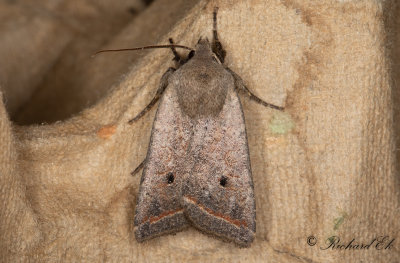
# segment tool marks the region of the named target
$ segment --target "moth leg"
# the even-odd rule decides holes
[[[189,54],[187,58],[184,57],[179,55],[174,47],[171,47],[172,53],[173,51],[174,56],[173,60],[178,64],[178,67],[184,64],[194,55],[194,51],[192,50]],[[174,44],[174,43],[172,38],[169,38],[169,40],[170,44]]]
[[[225,55],[226,57],[226,52],[223,48],[221,43],[219,40],[217,32],[217,17],[218,7],[215,7],[213,14],[213,39],[211,47],[214,54],[216,54],[221,63],[224,63]]]
[[[165,90],[168,85],[168,80],[169,76],[177,69],[171,67],[165,72],[160,81],[160,84],[155,96],[154,97],[151,101],[137,116],[132,119],[128,121],[128,124],[132,124],[133,123],[139,119],[145,114],[154,106],[161,96]]]
[[[174,56],[173,60],[180,64],[182,64],[181,61],[185,59],[179,55],[176,50],[175,47],[171,47],[172,52]],[[170,44],[174,44],[174,43],[172,38],[169,38],[169,40]]]
[[[243,81],[240,77],[239,75],[238,75],[230,69],[226,67],[226,68],[232,75],[234,77],[235,87],[237,89],[244,92],[250,99],[266,107],[270,107],[270,108],[279,110],[283,111],[284,109],[284,107],[278,106],[275,105],[264,101],[251,92],[245,85]]]
[[[135,169],[135,170],[130,173],[133,177],[140,169],[142,169],[145,163],[146,159],[142,161]]]

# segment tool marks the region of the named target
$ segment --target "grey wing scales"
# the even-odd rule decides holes
[[[134,230],[136,238],[139,242],[164,234],[178,231],[187,226],[188,222],[184,216],[181,198],[181,188],[183,177],[183,162],[191,135],[190,121],[182,115],[179,105],[176,98],[175,89],[171,87],[167,87],[160,102],[153,125],[148,153],[146,159],[140,186],[134,221]]]
[[[192,167],[186,175],[182,190],[184,209],[185,214],[195,226],[204,231],[214,234],[243,246],[249,246],[254,239],[256,227],[255,216],[256,211],[255,206],[254,195],[244,117],[240,102],[236,92],[233,87],[229,87],[225,103],[221,112],[216,116],[211,116],[195,121],[193,129],[194,133],[188,154]]]

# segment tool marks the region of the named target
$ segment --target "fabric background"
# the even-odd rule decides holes
[[[400,186],[397,166],[400,156],[395,136],[400,130],[398,122],[400,92],[396,84],[400,82],[399,62],[400,56],[400,11],[396,1],[359,0],[267,0],[236,1],[232,0],[157,0],[149,5],[142,1],[42,0],[3,0],[0,4],[0,84],[1,88],[0,125],[0,262],[322,262],[400,262]],[[212,9],[219,6],[218,27],[221,41],[227,51],[226,64],[243,78],[248,88],[264,100],[287,108],[284,113],[261,106],[241,96],[246,121],[257,208],[257,237],[250,248],[242,249],[204,234],[192,228],[174,235],[168,235],[138,244],[133,235],[133,218],[140,177],[129,175],[145,158],[156,107],[131,126],[126,122],[141,111],[154,95],[161,76],[173,64],[170,51],[160,49],[141,52],[106,54],[90,58],[100,48],[119,48],[168,43],[168,36],[183,45],[194,46],[199,37],[212,37]],[[346,242],[369,243],[374,237],[385,236],[395,240],[391,249],[345,250],[320,250],[333,235]],[[313,235],[318,239],[315,246],[307,245],[307,237]]]

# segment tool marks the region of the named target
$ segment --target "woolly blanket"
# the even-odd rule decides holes
[[[397,32],[400,14],[397,1],[359,0],[256,0],[246,1],[224,0],[159,0],[147,5],[143,2],[74,0],[49,1],[7,0],[0,3],[0,83],[1,87],[0,132],[0,262],[380,262],[400,262],[400,191],[397,164],[400,159],[395,134],[399,134],[400,126],[392,121],[399,116],[400,91],[395,85],[400,81],[398,68],[400,36]],[[162,75],[173,64],[171,51],[159,49],[140,52],[106,54],[92,58],[91,54],[102,48],[121,48],[155,44],[167,44],[170,36],[177,43],[193,47],[200,37],[212,38],[212,10],[219,6],[218,20],[219,37],[227,53],[225,64],[241,76],[248,88],[265,101],[285,107],[284,112],[264,107],[244,96],[240,97],[244,110],[256,198],[257,224],[256,239],[249,248],[243,248],[202,233],[194,228],[138,243],[133,236],[133,219],[141,174],[130,174],[145,158],[156,107],[131,126],[127,122],[144,108],[154,95]]]

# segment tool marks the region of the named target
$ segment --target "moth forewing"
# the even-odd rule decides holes
[[[256,229],[255,218],[255,205],[246,133],[243,113],[239,99],[233,86],[227,86],[227,96],[222,110],[217,116],[201,119],[196,123],[195,132],[189,154],[193,156],[193,165],[191,171],[184,180],[183,189],[184,213],[195,226],[206,232],[214,234],[228,240],[233,241],[241,246],[247,246],[253,241]]]

